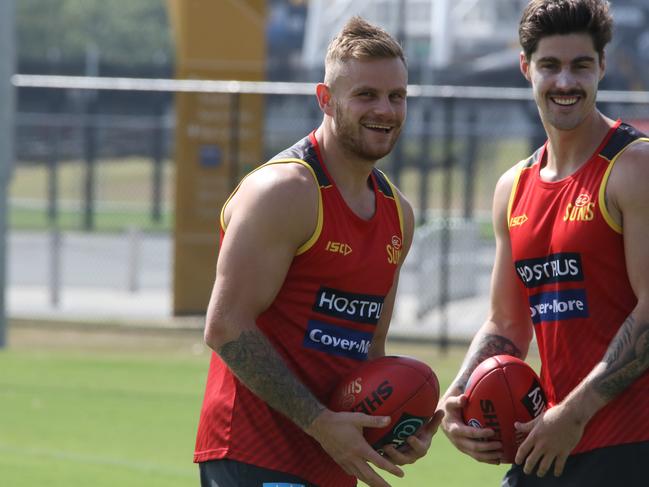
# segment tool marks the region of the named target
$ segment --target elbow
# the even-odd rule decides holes
[[[500,335],[511,341],[519,350],[523,356],[526,356],[531,342],[534,336],[534,330],[529,316],[520,315],[516,316],[497,314],[493,314],[488,321],[487,329],[483,329],[486,333]]]
[[[220,334],[216,331],[211,323],[207,322],[205,328],[203,336],[204,342],[208,347],[215,351],[217,351],[223,343],[224,343],[220,337]]]
[[[523,343],[529,344],[533,340],[534,336],[534,329],[529,319],[523,319],[516,324],[514,336]]]
[[[534,331],[532,326],[528,319],[524,318],[507,322],[502,325],[503,335],[507,337],[518,347],[524,352],[523,355],[526,355],[530,343],[534,336]]]
[[[223,316],[212,313],[208,313],[203,336],[204,341],[206,345],[216,352],[226,343],[236,338],[228,325],[228,320]]]
[[[255,327],[256,315],[249,311],[251,307],[247,303],[241,304],[235,301],[222,299],[218,296],[213,296],[209,303],[206,315],[204,332],[203,337],[205,344],[213,350],[218,353],[226,343],[238,340],[243,330]]]

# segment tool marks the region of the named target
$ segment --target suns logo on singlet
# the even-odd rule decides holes
[[[390,243],[386,245],[387,256],[387,260],[389,264],[397,265],[399,263],[402,251],[402,242],[400,237],[396,235],[393,235]]]
[[[574,203],[568,203],[564,214],[563,221],[567,222],[586,221],[592,221],[594,218],[594,214],[595,202],[593,202],[591,196],[587,193],[582,193],[576,198]]]

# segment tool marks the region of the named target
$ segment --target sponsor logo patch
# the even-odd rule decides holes
[[[372,446],[378,449],[380,454],[384,451],[380,447],[391,443],[396,449],[402,446],[406,443],[406,439],[416,433],[419,428],[424,424],[424,418],[411,415],[407,413],[403,413],[399,419],[394,424],[391,430],[382,438]]]
[[[534,379],[529,390],[521,401],[523,405],[529,413],[531,417],[535,418],[545,410],[547,401],[544,393],[539,382],[535,379]]]
[[[585,318],[589,316],[586,294],[584,289],[557,291],[537,294],[529,297],[530,309],[531,316],[533,324],[538,324],[542,322],[557,321],[578,318]]]
[[[376,324],[380,317],[383,305],[384,297],[380,296],[349,293],[335,289],[323,287],[318,291],[314,305],[312,310],[322,314],[355,322],[363,323]]]
[[[374,334],[348,329],[312,320],[309,321],[303,342],[304,347],[317,350],[332,355],[336,355],[359,360],[366,360],[373,335]]]
[[[527,288],[532,288],[546,284],[559,282],[582,281],[584,279],[580,254],[576,253],[558,253],[539,258],[520,260],[515,262],[515,267],[519,277]]]

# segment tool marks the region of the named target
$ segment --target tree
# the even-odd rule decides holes
[[[165,0],[21,0],[17,5],[18,62],[20,68],[26,68],[30,71],[49,72],[69,71],[73,69],[78,74],[83,74],[87,53],[95,50],[98,54],[100,66],[114,73],[134,74],[146,76],[147,70],[170,71],[173,57],[172,39]]]

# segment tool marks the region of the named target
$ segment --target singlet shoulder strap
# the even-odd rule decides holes
[[[542,146],[535,151],[532,155],[518,163],[516,167],[514,181],[510,193],[507,210],[507,224],[510,228],[512,220],[511,212],[516,194],[519,186],[520,177],[523,171],[531,168],[534,164],[538,162],[543,152],[544,146]]]
[[[633,127],[625,123],[621,123],[604,147],[600,152],[600,156],[608,161],[608,165],[601,181],[598,194],[599,208],[604,219],[611,229],[619,234],[623,233],[622,225],[615,221],[609,210],[606,195],[606,189],[611,172],[618,158],[632,145],[638,142],[649,142],[649,137]]]
[[[295,255],[299,255],[307,251],[317,240],[322,230],[324,217],[322,197],[321,189],[332,185],[329,180],[320,163],[314,148],[307,137],[305,137],[293,146],[280,153],[265,163],[256,168],[246,175],[227,199],[222,208],[220,214],[220,224],[222,231],[226,231],[225,216],[225,211],[228,204],[240,187],[244,179],[253,173],[262,168],[277,164],[290,163],[297,163],[307,168],[310,172],[318,186],[318,213],[316,227],[309,240],[300,246]]]
[[[322,188],[331,186],[331,182],[323,168],[315,148],[307,136],[302,139],[291,147],[281,152],[272,158],[269,162],[298,162],[306,163],[311,169],[315,175],[319,185]]]
[[[381,170],[374,168],[372,171],[374,176],[377,183],[378,190],[382,193],[389,198],[395,198],[395,193],[393,187],[391,183],[385,174]]]
[[[611,161],[629,145],[638,139],[646,139],[647,136],[630,125],[622,122],[610,138],[609,140],[600,152],[601,156],[610,161]]]
[[[396,188],[387,176],[387,175],[377,168],[373,168],[372,172],[376,182],[378,191],[388,198],[394,200],[398,215],[400,228],[402,236],[404,231],[403,224],[403,215],[401,202]]]
[[[535,163],[539,162],[539,160],[543,152],[543,150],[545,146],[542,146],[537,149],[533,154],[523,161],[522,160],[522,165],[521,170],[531,168]]]

